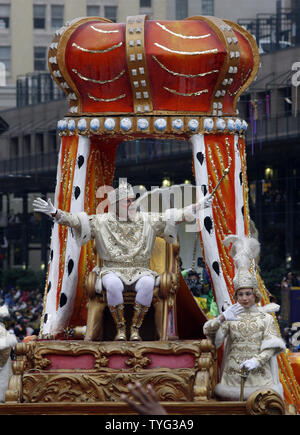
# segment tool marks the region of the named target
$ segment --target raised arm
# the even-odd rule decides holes
[[[183,211],[184,220],[189,221],[193,221],[196,217],[197,219],[197,215],[201,209],[205,209],[206,208],[211,207],[211,205],[213,200],[213,196],[214,195],[211,194],[207,195],[199,201],[184,208]]]
[[[213,195],[207,195],[199,201],[195,203],[180,209],[174,208],[167,209],[164,213],[164,220],[173,222],[173,224],[179,224],[183,222],[193,222],[197,217],[199,210],[207,208],[211,206],[213,199]]]
[[[50,199],[46,201],[41,198],[38,198],[33,201],[33,206],[34,212],[38,212],[43,213],[53,218],[60,224],[68,226],[74,228],[79,228],[80,224],[78,217],[74,214],[68,213],[61,210],[55,208]]]

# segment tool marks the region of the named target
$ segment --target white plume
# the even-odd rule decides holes
[[[4,305],[0,307],[0,319],[3,319],[9,316],[9,313],[7,305]]]
[[[235,267],[239,269],[241,268],[249,270],[252,260],[257,260],[260,252],[260,244],[257,239],[244,236],[241,237],[236,235],[229,235],[224,238],[223,243],[226,247],[229,247],[231,243],[232,245],[230,253],[234,261]]]

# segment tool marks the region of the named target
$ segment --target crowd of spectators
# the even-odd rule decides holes
[[[26,290],[22,290],[17,287],[16,288],[4,289],[0,288],[0,307],[4,304],[8,306],[10,316],[5,323],[6,329],[15,334],[19,341],[21,341],[27,336],[39,334],[40,321],[43,305],[43,297],[40,289]]]
[[[196,301],[202,310],[206,313],[207,317],[214,317],[219,314],[218,310],[217,305],[214,299],[210,278],[204,262],[202,258],[198,258],[197,270],[191,269],[182,270],[182,274],[188,286]]]

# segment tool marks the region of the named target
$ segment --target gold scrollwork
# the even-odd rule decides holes
[[[251,415],[285,415],[285,408],[284,401],[278,393],[271,389],[261,389],[263,390],[258,390],[251,394],[247,400],[246,405],[247,412]]]

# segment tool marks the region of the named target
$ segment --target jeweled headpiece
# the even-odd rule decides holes
[[[248,237],[246,236],[240,237],[236,235],[231,235],[226,237],[223,241],[224,245],[228,247],[232,244],[231,248],[230,253],[234,261],[235,269],[235,275],[233,279],[233,283],[235,292],[242,288],[253,288],[255,295],[259,297],[258,288],[258,282],[256,276],[250,270],[252,264],[258,257],[260,250],[260,245],[257,239]]]
[[[119,187],[113,190],[108,193],[108,199],[111,205],[123,199],[134,198],[135,198],[135,195],[132,186],[125,180],[120,178]]]

